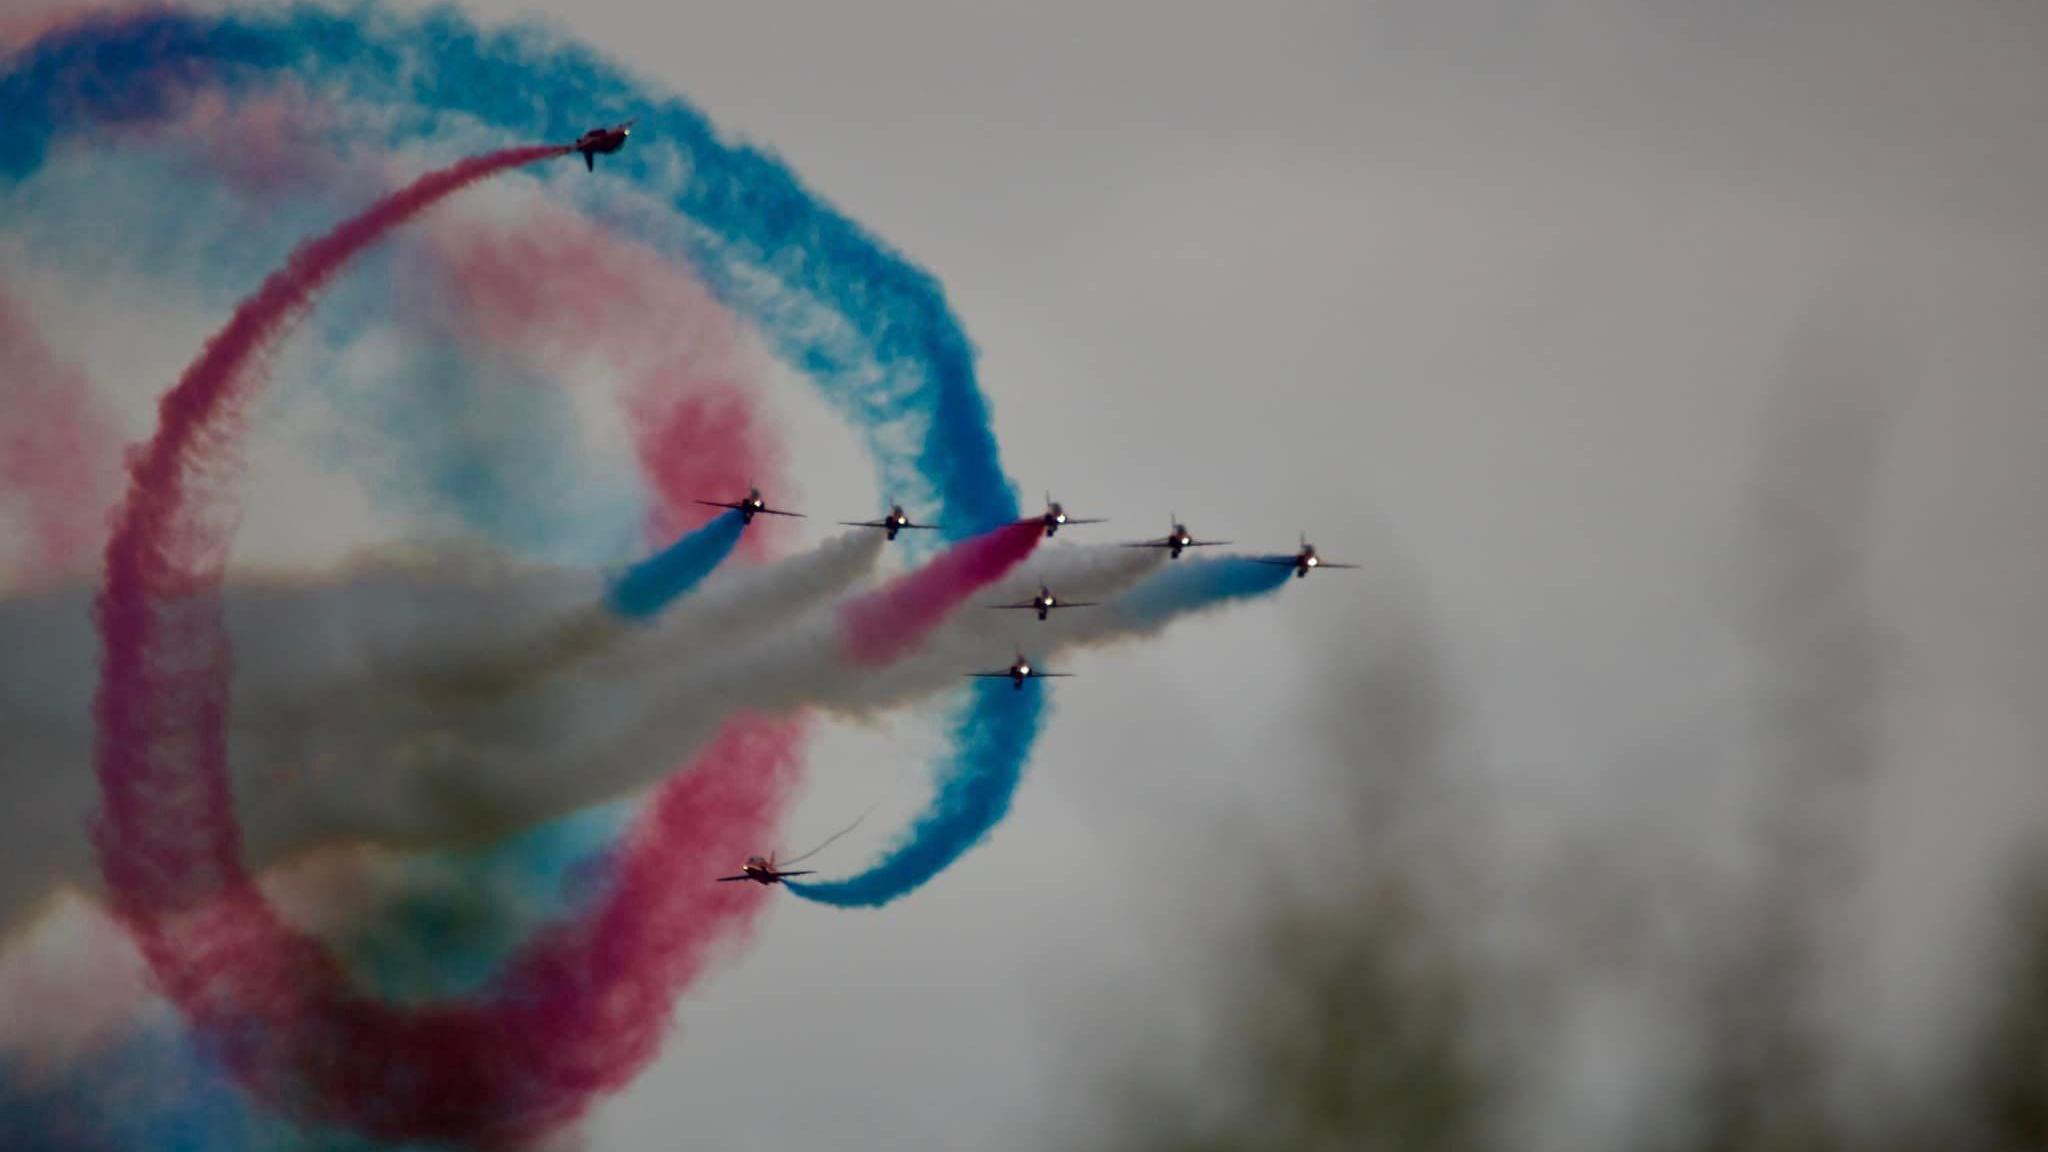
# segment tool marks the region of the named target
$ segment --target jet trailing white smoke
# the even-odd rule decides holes
[[[839,646],[838,604],[820,604],[800,619],[748,645],[714,657],[710,663],[679,663],[665,669],[676,699],[718,701],[721,709],[743,705],[780,710],[809,705],[858,716],[898,706],[961,684],[962,673],[1006,667],[1019,645],[1037,658],[1074,642],[1105,636],[1114,626],[1115,615],[1106,606],[1054,610],[1043,623],[1028,614],[992,611],[987,606],[1027,598],[1044,585],[1064,599],[1108,601],[1158,568],[1164,556],[1154,551],[1095,545],[1044,547],[1011,574],[991,583],[945,621],[920,650],[884,666],[863,666],[848,659]]]
[[[228,581],[222,601],[234,652],[230,761],[247,862],[259,869],[323,844],[358,841],[411,850],[474,845],[640,790],[674,771],[736,711],[776,714],[812,707],[861,718],[960,687],[963,673],[1002,669],[1018,649],[1043,662],[1071,649],[1157,631],[1172,614],[1142,610],[1149,590],[1213,568],[1217,561],[1168,561],[1160,551],[1107,545],[1048,545],[951,612],[919,649],[883,665],[862,662],[846,647],[843,611],[864,589],[883,545],[880,533],[855,531],[776,564],[723,568],[655,618],[628,621],[605,606],[605,572],[517,563],[475,549],[385,553],[320,581],[251,576]],[[91,768],[90,707],[98,648],[87,589],[73,586],[0,601],[0,756],[0,774],[17,800],[0,818],[0,923],[12,923],[59,883],[95,890],[98,870],[84,831],[99,794]],[[1028,598],[1041,587],[1100,606],[1055,609],[1046,621],[988,606]]]

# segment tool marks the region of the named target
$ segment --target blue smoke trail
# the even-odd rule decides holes
[[[1042,720],[1046,696],[1040,681],[1027,679],[1020,690],[1007,680],[980,680],[952,728],[954,751],[939,774],[937,794],[926,810],[879,862],[860,874],[843,880],[810,883],[786,881],[787,888],[805,900],[843,907],[874,907],[884,905],[921,887],[981,841],[1007,813],[1027,762],[1030,743]]]
[[[655,555],[632,566],[612,583],[606,594],[606,605],[620,615],[637,620],[654,616],[701,581],[727,557],[739,540],[745,523],[740,512],[729,510]]]
[[[1282,563],[1266,563],[1246,557],[1227,557],[1189,558],[1172,563],[1103,607],[1119,631],[1134,633],[1155,631],[1178,616],[1272,593],[1286,585],[1294,570]],[[1261,560],[1288,561],[1287,557],[1268,557]]]

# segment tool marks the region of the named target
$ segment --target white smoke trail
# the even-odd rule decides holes
[[[1036,657],[1091,634],[1091,616],[1109,611],[1108,606],[1057,609],[1042,623],[1031,612],[993,611],[988,605],[1026,600],[1043,584],[1066,600],[1107,601],[1157,569],[1164,560],[1163,552],[1104,545],[1042,547],[1012,573],[992,583],[947,619],[921,650],[884,667],[850,664],[839,647],[838,604],[825,604],[756,643],[708,663],[697,661],[669,665],[659,673],[666,681],[665,697],[707,704],[719,714],[742,705],[765,711],[816,706],[856,716],[894,707],[961,684],[963,672],[1002,669],[1022,644]]]
[[[321,845],[359,841],[407,850],[479,844],[648,786],[675,769],[736,710],[775,713],[814,707],[861,718],[961,686],[963,672],[1002,670],[1019,648],[1039,663],[1072,649],[1157,631],[1163,621],[1118,611],[1117,597],[1169,563],[1163,552],[1106,545],[1048,545],[953,613],[919,651],[884,667],[859,666],[845,655],[839,615],[883,549],[881,534],[855,531],[778,564],[722,570],[655,620],[623,622],[603,608],[604,573],[515,563],[477,550],[384,554],[328,580],[231,579],[222,597],[235,660],[229,756],[247,863],[258,870]],[[17,921],[39,897],[61,883],[96,890],[96,866],[84,830],[98,796],[91,766],[90,702],[98,650],[87,588],[75,586],[0,602],[0,781],[17,800],[0,817],[0,927]],[[1063,599],[1105,603],[1053,611],[1049,619],[989,606],[1028,599],[1043,583]]]
[[[222,606],[234,653],[230,762],[247,861],[258,869],[322,843],[349,840],[412,848],[482,842],[651,784],[685,760],[721,717],[662,696],[654,671],[667,662],[689,663],[787,619],[865,577],[882,548],[879,533],[847,533],[799,556],[754,568],[728,568],[656,621],[622,623],[603,609],[604,573],[517,563],[481,551],[440,549],[377,556],[319,581],[266,577],[230,579]],[[62,883],[95,890],[96,866],[85,831],[99,795],[91,761],[98,648],[89,587],[73,584],[0,601],[0,781],[11,801],[0,813],[0,928],[18,921],[41,896]]]

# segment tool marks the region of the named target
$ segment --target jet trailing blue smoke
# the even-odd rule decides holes
[[[953,754],[939,771],[936,795],[925,811],[881,860],[860,874],[842,880],[810,883],[786,881],[787,888],[805,900],[843,907],[875,907],[887,904],[923,886],[981,841],[1007,813],[1027,761],[1031,742],[1043,719],[1046,692],[1038,680],[1026,680],[1020,690],[1005,680],[978,680],[952,729]]]
[[[1137,633],[1158,630],[1178,616],[1272,593],[1285,586],[1294,573],[1288,557],[1262,558],[1272,562],[1229,556],[1208,558],[1187,558],[1172,563],[1104,607],[1110,632]]]
[[[730,553],[739,541],[745,523],[739,511],[727,511],[657,554],[632,566],[613,581],[606,593],[606,606],[621,616],[635,620],[652,618],[707,577]]]

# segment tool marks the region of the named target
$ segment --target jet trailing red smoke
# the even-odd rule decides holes
[[[840,611],[841,643],[848,659],[855,664],[877,665],[890,663],[922,646],[929,634],[972,594],[1005,574],[1031,554],[1041,537],[1039,520],[1016,522],[958,543],[922,567],[845,605]]]

